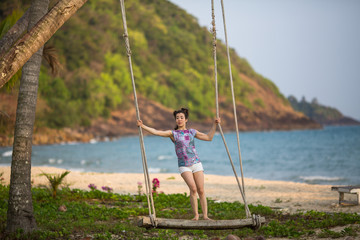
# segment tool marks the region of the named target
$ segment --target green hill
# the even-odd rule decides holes
[[[57,75],[52,75],[49,67],[45,62],[41,70],[39,86],[39,99],[36,126],[60,129],[65,127],[76,128],[93,126],[95,119],[109,119],[114,111],[128,111],[133,108],[132,91],[124,42],[122,37],[123,31],[119,2],[111,0],[98,0],[87,2],[46,44],[55,48],[62,67]],[[199,26],[195,17],[173,4],[165,0],[134,0],[126,2],[128,28],[138,94],[148,100],[159,103],[166,108],[173,109],[186,106],[191,109],[191,118],[195,121],[204,121],[214,116],[215,105],[211,35],[207,28]],[[246,59],[239,57],[235,51],[231,49],[233,76],[238,109],[243,117],[239,123],[241,129],[275,129],[304,128],[312,126],[312,122],[294,112],[287,100],[279,91],[275,84],[254,71]],[[230,119],[223,124],[230,124],[231,114],[231,97],[225,45],[218,41],[218,71],[219,91],[224,119]],[[11,13],[27,10],[30,1],[6,0],[0,4],[0,20],[4,22],[9,21]],[[16,87],[10,93],[1,88],[0,95],[16,95]],[[13,120],[15,111],[2,106],[1,110],[6,110]],[[282,122],[286,117],[286,123],[283,127]]]

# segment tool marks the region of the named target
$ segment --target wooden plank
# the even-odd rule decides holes
[[[157,228],[180,229],[202,229],[200,230],[206,229],[210,230],[210,229],[214,230],[223,229],[236,229],[246,227],[253,227],[253,222],[252,218],[243,219],[225,220],[199,220],[197,221],[181,219],[174,219],[156,218]],[[143,217],[138,221],[138,226],[148,228],[152,227],[152,225],[149,217]],[[261,224],[265,223],[265,217],[260,217]]]

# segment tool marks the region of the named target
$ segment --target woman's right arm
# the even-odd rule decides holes
[[[140,127],[146,131],[154,135],[164,137],[171,137],[172,135],[172,131],[170,130],[163,131],[152,128],[147,126],[143,124],[142,120],[138,120],[137,122],[137,126]]]

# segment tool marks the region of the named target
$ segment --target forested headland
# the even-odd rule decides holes
[[[360,122],[350,117],[344,116],[338,109],[320,104],[316,98],[312,99],[311,102],[306,100],[304,96],[300,101],[294,96],[289,96],[288,99],[294,109],[295,110],[303,113],[311,119],[323,125],[359,125]]]
[[[44,54],[55,67],[55,71],[44,59],[40,75],[34,139],[35,144],[57,143],[67,141],[87,141],[93,138],[115,137],[137,133],[131,83],[123,37],[123,31],[119,2],[111,0],[88,1],[46,44]],[[183,107],[189,107],[191,123],[202,131],[208,129],[208,124],[215,115],[215,99],[211,34],[209,29],[200,26],[196,18],[177,6],[165,0],[134,0],[126,2],[128,27],[136,84],[140,102],[141,117],[146,123],[155,127],[165,129],[173,127],[171,110]],[[294,111],[290,103],[273,82],[255,71],[242,55],[231,49],[232,70],[239,117],[238,122],[240,130],[268,130],[318,128],[319,125],[301,113]],[[20,72],[0,90],[0,145],[11,145],[15,120],[16,106]],[[225,45],[218,40],[217,49],[218,76],[220,100],[220,114],[223,120],[224,130],[229,131],[235,129],[232,111],[230,86]],[[20,18],[30,5],[30,1],[6,0],[0,3],[0,38]],[[209,23],[212,18],[209,12]],[[57,1],[51,1],[52,5]]]

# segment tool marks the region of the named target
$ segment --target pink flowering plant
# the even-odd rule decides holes
[[[154,178],[152,181],[153,186],[152,191],[153,193],[157,193],[157,188],[160,188],[160,180],[159,182],[158,178]]]
[[[93,191],[97,189],[97,186],[94,184],[92,183],[87,186],[92,190],[90,191]]]
[[[107,192],[110,193],[114,190],[110,187],[106,186],[102,186],[102,190]]]
[[[142,182],[137,182],[138,186],[138,194],[140,197],[142,190]]]

